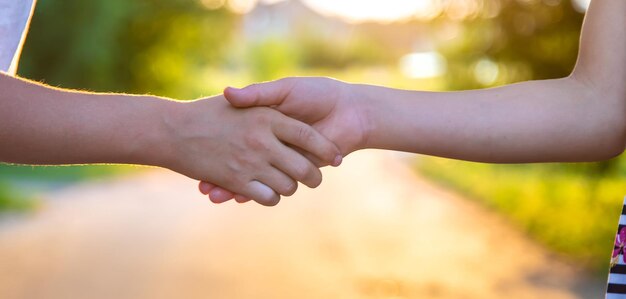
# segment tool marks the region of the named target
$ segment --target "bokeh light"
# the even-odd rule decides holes
[[[230,10],[238,14],[245,14],[250,12],[256,6],[257,2],[257,0],[229,0],[227,5]]]
[[[474,69],[474,75],[476,80],[484,86],[488,86],[494,84],[498,78],[499,74],[499,68],[497,63],[492,60],[488,58],[482,58],[475,64]]]
[[[443,75],[446,71],[446,62],[444,57],[435,51],[430,51],[426,52],[419,52],[408,54],[401,58],[400,63],[400,67],[402,71],[407,77],[417,79],[422,79],[435,77]]]
[[[413,90],[450,91],[490,87],[526,80],[566,77],[575,63],[582,19],[589,0],[173,0],[144,1],[112,0],[64,0],[62,6],[43,1],[36,11],[20,68],[20,76],[56,86],[98,91],[152,94],[179,99],[195,99],[223,92],[225,86],[241,86],[288,76],[329,76],[341,80]],[[133,199],[150,198],[150,205],[133,205],[139,216],[97,225],[102,230],[84,229],[93,240],[129,236],[129,230],[156,222],[160,225],[146,237],[161,240],[167,234],[174,241],[148,247],[157,256],[137,268],[168,280],[166,284],[146,283],[149,289],[181,284],[188,290],[213,294],[199,298],[215,298],[221,290],[241,293],[242,284],[255,284],[248,296],[221,296],[231,298],[323,298],[301,292],[339,287],[353,288],[358,294],[351,297],[327,292],[341,298],[465,298],[469,292],[447,294],[458,283],[430,285],[436,278],[427,270],[427,285],[421,286],[412,271],[423,271],[423,267],[410,267],[417,254],[432,262],[446,280],[450,272],[431,255],[445,252],[443,260],[480,261],[480,267],[464,267],[471,275],[457,278],[474,288],[482,265],[502,267],[491,259],[472,259],[462,255],[473,245],[452,240],[451,246],[437,246],[431,241],[449,238],[444,234],[422,235],[438,225],[428,219],[439,214],[458,215],[449,211],[419,208],[424,200],[422,187],[399,192],[368,188],[382,185],[359,181],[382,172],[364,171],[360,162],[355,164],[356,175],[328,176],[322,188],[334,183],[342,189],[321,205],[318,190],[300,190],[312,200],[287,200],[278,209],[291,205],[292,211],[256,210],[251,206],[212,207],[203,202],[178,198],[197,196],[194,182],[179,181],[187,187],[170,188],[174,179],[151,185],[125,184],[147,196],[114,196],[108,187],[102,195],[102,206],[79,210],[73,201],[69,204],[80,216],[112,207],[114,221]],[[626,158],[593,165],[482,165],[421,157],[412,166],[423,175],[446,184],[492,208],[555,254],[572,259],[577,266],[603,270],[614,233],[613,223],[605,224],[626,187]],[[0,182],[0,209],[16,209],[17,193],[36,189],[32,167],[17,168],[0,166],[0,175],[11,178],[20,176],[18,184]],[[83,258],[67,253],[68,260],[101,265],[106,272],[111,256],[122,256],[118,242],[109,242],[102,249],[90,244],[84,249],[66,242],[87,255]],[[106,278],[97,268],[84,267],[67,281],[43,270],[33,271],[33,277],[25,277],[24,289],[39,291],[33,282],[45,275],[73,289],[85,276],[98,282]],[[96,177],[96,168],[42,168],[39,180],[51,181],[70,176],[85,181]],[[544,277],[523,276],[519,288],[535,286],[545,290]],[[265,287],[279,293],[293,287],[293,295],[269,296],[256,287],[265,281]],[[22,261],[31,265],[42,247],[34,246]],[[316,276],[317,267],[336,264],[339,270]],[[170,260],[175,271],[148,272]],[[383,179],[397,173],[388,164],[376,162],[384,168]],[[327,225],[292,225],[322,218]],[[158,207],[167,207],[161,217],[146,217]],[[269,230],[278,220],[280,216],[288,226],[274,226],[281,235]],[[107,168],[111,176],[136,171]],[[87,260],[92,251],[108,254],[104,258]],[[166,200],[167,194],[155,189],[168,187],[176,200]],[[343,195],[366,190],[352,202]],[[359,179],[358,185],[349,188],[342,179]],[[175,247],[175,252],[165,260],[160,253]],[[263,278],[242,281],[241,273]],[[493,246],[490,242],[475,242],[481,249]],[[157,203],[149,192],[166,196]],[[79,195],[75,203],[89,201],[89,196]],[[246,266],[215,268],[233,262]],[[320,252],[333,263],[326,263],[314,252]],[[394,267],[407,276],[383,270]],[[498,298],[512,295],[508,286]],[[17,298],[3,293],[0,285],[0,298]],[[411,293],[413,285],[425,293]],[[180,213],[179,207],[199,217]],[[66,274],[67,263],[57,269]],[[547,283],[553,285],[552,276],[546,275]],[[11,278],[22,275],[10,270]],[[505,242],[503,248],[518,248]],[[183,249],[197,249],[193,255]],[[461,226],[449,225],[455,232]],[[115,275],[111,281],[124,281]],[[438,208],[442,201],[432,200]],[[277,246],[286,242],[293,247]]]
[[[200,3],[206,8],[210,10],[214,10],[223,7],[226,1],[224,0],[201,0]]]
[[[348,0],[344,1],[328,0],[302,0],[307,4],[314,9],[326,15],[333,16],[337,16],[353,22],[366,21],[378,21],[387,22],[414,17],[433,17],[438,10],[434,0],[389,0],[385,1],[371,0]]]
[[[572,0],[572,4],[575,9],[579,12],[584,13],[588,8],[591,2],[591,0]]]

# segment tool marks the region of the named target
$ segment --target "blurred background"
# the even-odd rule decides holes
[[[526,80],[554,78],[568,75],[575,63],[581,26],[588,0],[424,0],[417,1],[249,0],[39,0],[20,64],[19,75],[55,86],[85,90],[152,94],[186,100],[217,94],[226,86],[236,86],[288,76],[329,76],[344,80],[401,88],[440,91],[485,88]],[[601,163],[576,164],[492,165],[461,162],[429,157],[416,157],[406,163],[423,176],[495,211],[555,255],[573,262],[599,278],[606,273],[617,218],[626,188],[626,163],[622,157]],[[37,194],[90,180],[114,177],[145,170],[126,166],[52,167],[41,168],[1,165],[0,170],[0,208],[5,215],[33,211],[44,206]]]

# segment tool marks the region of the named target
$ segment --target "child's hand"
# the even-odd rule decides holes
[[[344,156],[356,150],[364,148],[366,144],[369,125],[365,109],[350,89],[350,84],[328,78],[320,77],[294,77],[264,83],[254,84],[241,89],[229,87],[223,92],[226,98],[234,107],[245,108],[259,106],[266,106],[271,107],[290,117],[309,124],[337,145]]]
[[[322,182],[321,172],[314,164],[290,147],[299,148],[327,164],[332,163],[340,154],[335,145],[309,126],[269,108],[238,109],[230,106],[223,97],[180,104],[179,109],[173,113],[169,129],[173,140],[170,148],[174,151],[170,156],[174,158],[165,166],[193,178],[211,182],[245,196],[245,200],[252,199],[264,205],[274,205],[278,203],[281,195],[290,196],[297,190],[297,180],[310,187],[316,187]]]
[[[343,155],[365,147],[369,129],[366,114],[363,107],[349,91],[346,83],[327,78],[320,78],[304,77],[302,78],[287,78],[276,81],[251,85],[242,89],[227,88],[224,94],[233,106],[243,108],[258,106],[270,106],[288,116],[309,124],[337,145]],[[246,198],[207,182],[201,182],[199,187],[202,194],[208,194],[213,202],[220,203],[235,197],[238,202],[245,202]],[[308,156],[311,160],[315,161],[315,157]],[[330,164],[337,166],[338,162]]]

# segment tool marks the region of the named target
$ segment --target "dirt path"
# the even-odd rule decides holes
[[[325,183],[316,190],[303,189],[295,196],[272,208],[231,203],[218,206],[211,204],[196,192],[196,183],[173,173],[158,171],[131,178],[80,185],[49,195],[49,204],[38,215],[0,226],[0,298],[64,298],[150,298],[397,298],[602,298],[603,283],[587,277],[534,244],[500,218],[472,203],[434,186],[413,174],[398,157],[387,153],[365,151],[348,157],[340,169],[325,169]]]

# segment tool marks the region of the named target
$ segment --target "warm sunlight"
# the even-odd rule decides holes
[[[575,9],[580,12],[582,13],[586,12],[586,11],[590,4],[591,0],[572,0],[572,3]]]
[[[373,0],[346,0],[342,1],[330,0],[302,0],[312,8],[324,14],[328,15],[341,17],[353,22],[364,21],[381,21],[386,22],[415,17],[428,17],[434,15],[437,9],[433,0],[389,0],[385,1]]]
[[[202,5],[209,9],[217,9],[225,6],[235,13],[244,14],[254,9],[259,3],[270,4],[287,1],[300,1],[319,13],[327,16],[338,17],[350,22],[362,22],[367,21],[390,22],[414,18],[425,20],[431,20],[443,12],[452,19],[462,19],[474,17],[481,12],[489,16],[493,16],[499,13],[500,5],[496,2],[492,2],[492,6],[483,1],[469,0],[446,1],[434,0],[389,0],[385,1],[371,0],[344,0],[340,1],[332,0],[199,0]],[[590,0],[570,0],[572,5],[577,11],[584,13],[589,5]],[[557,0],[553,3],[558,3],[562,0]]]
[[[440,9],[440,5],[435,5],[435,0],[389,0],[385,1],[371,0],[346,0],[342,1],[330,0],[299,0],[318,12],[328,16],[334,16],[342,18],[352,22],[369,21],[375,21],[388,22],[415,17],[418,18],[428,19],[432,18],[438,14]],[[216,9],[226,4],[231,11],[242,14],[247,13],[253,9],[259,2],[266,4],[288,1],[297,1],[294,0],[199,0],[203,5],[209,9]]]
[[[430,51],[426,52],[417,52],[406,55],[400,59],[400,67],[405,76],[416,79],[422,79],[435,77],[443,75],[446,71],[446,61],[444,57],[435,51]]]

